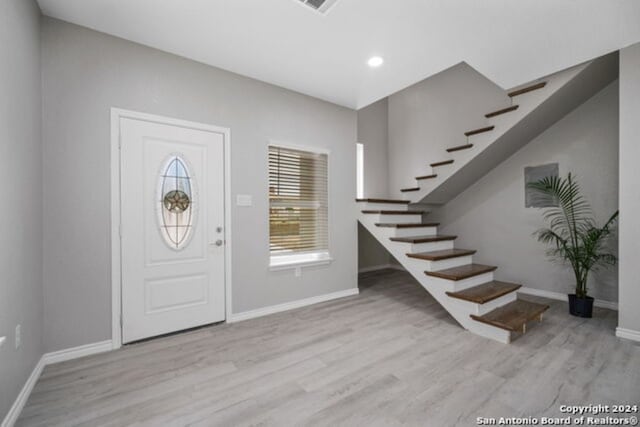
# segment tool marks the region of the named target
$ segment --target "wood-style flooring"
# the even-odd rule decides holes
[[[128,346],[119,350],[46,367],[18,421],[18,426],[186,426],[287,426],[310,425],[345,426],[476,426],[476,417],[560,416],[559,405],[598,403],[640,403],[640,346],[614,337],[617,312],[596,308],[593,320],[568,316],[565,302],[543,300],[551,305],[542,324],[533,324],[527,334],[507,346],[464,331],[407,273],[389,270],[360,276],[360,295],[235,324],[224,324]]]

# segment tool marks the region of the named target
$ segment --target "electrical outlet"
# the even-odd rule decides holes
[[[19,349],[21,346],[21,326],[22,325],[18,324],[15,329],[15,349]]]
[[[298,268],[295,268],[295,272],[294,273],[295,277],[301,277],[302,273],[302,271],[300,267],[296,267]]]

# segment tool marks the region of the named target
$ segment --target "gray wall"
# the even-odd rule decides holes
[[[391,195],[400,196],[400,189],[415,186],[415,177],[426,174],[430,172],[429,164],[449,158],[444,149],[466,143],[465,131],[486,125],[484,114],[511,104],[503,90],[465,63],[461,63],[390,96],[388,101],[389,117],[389,179]]]
[[[381,198],[388,197],[389,193],[388,164],[388,103],[387,98],[385,98],[362,109],[357,111],[357,135],[358,141],[364,145],[364,197]]]
[[[388,100],[385,98],[362,109],[357,112],[357,140],[364,145],[364,196],[374,198],[385,198],[389,196],[388,185]],[[358,226],[358,269],[364,269],[389,264],[391,257],[385,248],[363,227]]]
[[[499,266],[496,276],[500,280],[513,281],[533,288],[563,293],[570,292],[575,284],[570,268],[552,264],[545,256],[545,246],[530,235],[543,225],[541,209],[524,208],[524,167],[558,162],[561,176],[571,171],[577,178],[599,221],[604,222],[618,208],[618,85],[616,81],[558,122],[449,203],[433,213],[433,217],[443,223],[442,232],[459,236],[456,246],[479,250],[473,261]],[[590,293],[597,298],[617,302],[617,268],[594,275],[590,278]]]
[[[44,207],[45,347],[47,352],[111,338],[110,228],[110,159],[110,107],[116,107],[229,127],[232,135],[232,198],[237,194],[253,194],[253,207],[232,207],[233,246],[233,309],[235,313],[357,287],[355,196],[355,173],[356,112],[351,110],[126,41],[45,17],[43,24],[43,69]],[[269,139],[330,149],[330,244],[334,262],[329,266],[304,269],[302,277],[296,278],[292,271],[269,272],[268,230],[267,147]]]
[[[42,339],[42,175],[40,53],[39,28],[40,12],[34,0],[2,0],[0,6],[0,178],[3,183],[3,206],[0,210],[0,220],[3,225],[2,244],[0,251],[0,336],[7,336],[7,340],[0,349],[0,419],[3,419],[43,352]],[[22,346],[17,351],[14,346],[14,332],[16,324],[21,324],[22,334]]]
[[[640,310],[637,306],[640,302],[640,282],[638,278],[638,268],[637,264],[640,251],[640,228],[638,224],[638,216],[640,212],[640,168],[637,163],[640,158],[640,43],[621,50],[620,55],[620,212],[620,239],[619,243],[620,257],[619,267],[620,281],[619,285],[620,289],[619,326],[640,333]]]

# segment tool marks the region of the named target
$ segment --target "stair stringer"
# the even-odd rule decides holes
[[[617,76],[618,58],[616,52],[560,72],[539,80],[548,82],[544,88],[514,97],[513,103],[519,105],[518,110],[488,119],[486,125],[496,126],[493,131],[470,136],[467,141],[473,144],[473,148],[448,154],[443,151],[443,158],[452,158],[456,161],[450,165],[437,167],[437,178],[426,181],[417,180],[420,190],[409,194],[403,193],[404,198],[414,203],[441,204],[448,202],[556,122],[614,80]]]
[[[488,304],[478,304],[449,297],[446,292],[458,291],[493,280],[493,272],[474,277],[456,282],[444,279],[427,276],[424,271],[430,271],[453,267],[449,260],[426,262],[422,260],[410,258],[405,254],[411,251],[411,244],[391,241],[389,238],[393,236],[393,230],[385,229],[375,226],[377,220],[359,212],[359,221],[401,264],[438,302],[441,306],[445,308],[462,327],[478,335],[504,343],[511,343],[511,332],[472,320],[470,314],[482,315],[495,308],[515,300],[517,294],[513,293],[499,298]],[[469,264],[471,256],[467,256],[456,265]],[[444,248],[441,243],[437,249]],[[449,246],[453,247],[453,241]]]

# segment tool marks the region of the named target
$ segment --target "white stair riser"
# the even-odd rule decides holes
[[[467,265],[472,263],[472,256],[465,256],[452,258],[443,260],[433,261],[425,261],[428,263],[427,266],[426,271],[435,271]]]
[[[487,302],[483,304],[476,303],[455,298],[451,298],[455,300],[455,304],[459,305],[463,309],[468,310],[470,313],[481,316],[499,307],[514,301],[517,299],[517,292],[512,292],[502,296],[493,300]]]
[[[397,223],[401,224],[408,223],[422,223],[422,214],[405,214],[401,215],[387,214],[364,214],[369,216],[373,219],[374,223]]]
[[[493,130],[468,137],[468,141],[476,146],[485,146],[489,144],[493,141],[500,130],[496,126]]]
[[[444,241],[432,242],[424,243],[420,243],[410,244],[410,250],[407,252],[415,253],[435,251],[453,249],[454,247],[454,240],[448,240]]]
[[[431,236],[437,234],[437,227],[416,227],[406,228],[388,227],[384,227],[376,226],[378,232],[385,238],[403,237],[420,236]]]
[[[431,167],[431,174],[439,175],[439,174],[453,170],[456,165],[455,164],[455,160],[454,163],[433,167]],[[432,181],[437,180],[438,177],[426,180],[415,180],[418,181]]]
[[[429,276],[429,279],[433,281],[436,285],[448,291],[452,292],[456,292],[460,291],[489,282],[494,280],[493,272],[489,272],[479,275],[475,276],[465,279],[456,281],[442,278],[438,277]]]
[[[472,256],[465,256],[463,257],[459,257],[436,261],[431,261],[422,259],[407,257],[407,264],[421,269],[425,271],[436,271],[471,264],[472,262]]]
[[[393,237],[408,237],[420,235],[418,236],[429,236],[437,234],[437,227],[412,227],[410,228],[392,228],[393,231],[392,234]]]
[[[359,210],[387,210],[404,211],[408,210],[408,205],[406,204],[379,203],[362,202],[357,202],[357,207],[358,205]]]
[[[511,341],[511,333],[503,329],[499,328],[480,322],[474,320],[470,318],[470,322],[467,322],[465,326],[466,326],[469,331],[481,336],[506,344],[509,344]]]

